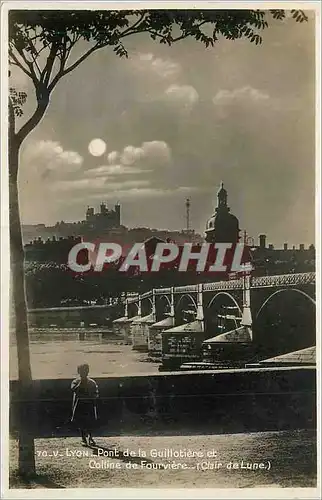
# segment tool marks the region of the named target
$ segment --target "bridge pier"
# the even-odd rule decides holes
[[[245,367],[245,363],[252,358],[254,351],[252,329],[251,298],[250,292],[251,278],[250,274],[244,273],[242,280],[243,282],[243,308],[240,326],[211,338],[204,341],[202,348],[204,362],[213,364],[215,368]]]
[[[134,320],[138,316],[130,317],[129,318],[129,314],[128,310],[129,302],[127,298],[125,301],[125,309],[124,316],[113,321],[113,331],[123,337],[124,341],[127,345],[132,343],[131,332],[131,325]]]
[[[251,342],[253,339],[252,325],[251,300],[251,294],[250,290],[251,286],[251,277],[249,273],[243,277],[243,311],[242,315],[241,326],[245,327],[249,335]]]
[[[196,361],[200,360],[202,343],[205,339],[206,332],[205,331],[203,305],[203,284],[199,284],[197,292],[197,309],[196,318],[194,321],[165,330],[161,333],[162,339],[162,365],[163,369],[172,369],[179,368],[183,362],[196,360]]]
[[[129,306],[128,308],[130,302],[128,298],[126,298],[125,303],[125,307],[124,316],[113,321],[112,326],[113,324],[113,331],[118,334],[122,336],[126,344],[132,344],[132,335],[131,326],[134,321],[141,317],[141,303],[139,299],[138,306],[138,311],[136,316],[129,317]]]
[[[147,315],[142,317],[141,308],[140,309],[140,315],[135,319],[133,321],[131,325],[132,337],[132,349],[145,352],[148,352],[148,347],[149,327],[156,322],[156,310],[155,291],[153,288],[152,293],[152,312]],[[142,295],[141,298],[142,301]]]
[[[124,339],[125,343],[128,343],[129,339],[129,327],[128,306],[128,302],[126,298],[125,303],[125,309],[124,314],[125,315],[120,318],[113,320],[112,324],[114,333],[121,335]]]
[[[114,332],[120,335],[124,340],[125,344],[130,344],[131,342],[131,332],[130,327],[132,322],[132,318],[127,318],[129,317],[124,316],[113,321],[113,328]]]
[[[150,358],[155,358],[160,359],[162,354],[162,332],[174,327],[175,323],[174,293],[174,288],[172,286],[170,296],[170,311],[167,317],[159,321],[149,325],[148,338],[148,352]]]

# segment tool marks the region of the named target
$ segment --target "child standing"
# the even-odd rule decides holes
[[[73,393],[72,412],[71,422],[73,422],[78,428],[80,432],[82,440],[82,444],[85,445],[95,446],[95,441],[93,440],[92,433],[93,428],[97,420],[97,401],[99,396],[98,385],[94,380],[88,377],[89,371],[89,364],[83,364],[78,366],[77,371],[79,375],[71,384],[71,389]]]

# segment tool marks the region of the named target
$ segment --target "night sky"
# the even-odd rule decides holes
[[[185,198],[191,198],[191,225],[197,232],[203,232],[207,218],[213,213],[220,181],[224,182],[231,211],[240,219],[240,227],[256,238],[261,233],[268,234],[268,242],[279,246],[314,242],[315,144],[314,119],[315,66],[314,43],[314,19],[312,14],[309,22],[300,24],[288,19],[284,22],[276,22],[263,33],[263,44],[258,46],[247,41],[218,41],[213,48],[206,48],[194,40],[184,40],[171,47],[158,44],[143,34],[125,40],[129,59],[120,59],[109,49],[101,49],[59,83],[52,95],[50,106],[43,120],[25,142],[21,156],[21,168],[19,182],[22,219],[25,224],[43,223],[52,224],[59,220],[71,221],[83,219],[87,205],[98,207],[102,200],[111,205],[119,201],[122,206],[122,222],[127,226],[176,229],[185,228]],[[25,117],[34,106],[32,88],[24,75],[15,71],[13,77],[16,86],[29,93]],[[92,143],[92,155],[88,146],[95,137],[105,142]],[[86,44],[77,48],[81,54]]]

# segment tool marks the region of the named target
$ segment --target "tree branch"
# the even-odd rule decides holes
[[[77,61],[67,68],[63,70],[58,72],[48,87],[49,92],[51,92],[59,80],[64,76],[72,71],[77,67],[91,54],[98,49],[103,47],[105,45],[101,45],[97,44],[94,46],[81,56]]]
[[[144,18],[146,14],[146,12],[143,12],[138,20],[133,25],[126,29],[124,31],[121,35],[122,37],[127,35],[130,34],[134,33],[137,28]]]
[[[194,34],[192,33],[194,32],[188,32],[183,34],[178,37],[172,39],[171,42],[172,43],[173,43],[186,38]],[[203,25],[209,23],[207,22],[209,21],[205,20],[201,22],[197,25],[195,25],[191,28],[194,30],[194,29],[198,29]]]
[[[163,40],[168,40],[168,39],[167,35],[163,35],[149,28],[148,27],[141,30],[141,32],[138,28],[138,21],[137,23],[120,34],[119,39],[135,34],[142,33],[144,32],[149,33],[154,37]],[[189,31],[175,38],[171,38],[169,42],[173,43],[183,39],[190,37],[188,36],[193,36],[193,31]],[[192,29],[198,29],[203,25],[209,23],[207,22],[209,21],[205,20],[194,26],[193,25]],[[141,16],[140,22],[142,21],[143,17]],[[134,31],[133,29],[135,25],[136,29]]]
[[[149,33],[157,38],[163,39],[167,38],[163,35],[162,35],[159,33],[150,29],[145,29],[141,32]],[[135,33],[128,33],[123,36],[122,34],[120,37],[121,38],[123,38],[136,33],[140,33],[140,31],[136,31]]]
[[[37,69],[39,73],[39,80],[41,77],[41,71],[37,61],[38,55],[39,57],[39,53],[36,49],[30,38],[29,41],[29,45],[31,49],[31,54],[33,61],[33,63]],[[34,55],[35,53],[36,55],[36,56]],[[36,40],[36,37],[35,38]]]
[[[108,42],[103,43],[99,43],[99,42],[86,52],[83,55],[67,68],[63,69],[65,65],[70,54],[71,49],[76,42],[71,44],[68,50],[65,47],[65,53],[66,57],[62,56],[59,70],[49,85],[48,72],[46,78],[44,82],[48,87],[48,91],[51,92],[54,88],[60,79],[75,69],[95,51],[108,45]],[[119,39],[138,33],[143,32],[148,32],[162,39],[166,39],[167,37],[159,34],[149,29],[140,29],[140,25],[142,22],[147,12],[143,12],[138,20],[131,26],[119,34]],[[176,41],[185,38],[194,34],[189,32],[179,37],[170,41]],[[208,22],[203,20],[200,24],[193,28],[198,28],[202,25]],[[50,73],[52,69],[52,65],[50,71]]]
[[[58,49],[58,44],[57,44],[53,42],[50,51],[45,67],[42,73],[42,81],[46,87],[47,86],[48,86],[52,70],[54,64]]]
[[[14,62],[14,64],[20,68],[28,77],[32,79],[32,75],[22,64],[15,55],[12,50],[13,49],[9,49],[9,58],[11,57]]]
[[[109,44],[105,43],[100,44],[99,42],[86,52],[76,61],[67,68],[63,70],[61,66],[61,68],[55,76],[52,81],[48,87],[50,93],[56,85],[60,79],[75,69],[94,52],[99,49]],[[161,38],[162,39],[166,39],[166,36],[163,36],[148,29],[144,29],[140,30],[139,28],[147,12],[144,12],[136,22],[130,27],[125,30],[119,35],[119,39],[138,33],[143,32],[148,32]],[[187,33],[181,37],[178,37],[178,39],[185,38],[192,35],[192,33]],[[194,27],[197,28],[206,23],[208,21],[203,21],[198,25]]]
[[[17,50],[20,56],[25,63],[29,68],[30,73],[30,77],[33,81],[35,85],[36,86],[39,81],[34,70],[32,62],[29,61],[26,57],[22,49],[17,48]]]

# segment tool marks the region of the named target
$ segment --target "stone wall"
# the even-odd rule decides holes
[[[135,433],[146,434],[153,432],[179,433],[224,433],[305,428],[314,428],[316,424],[316,369],[302,367],[281,369],[269,368],[241,370],[224,370],[215,372],[165,373],[153,376],[139,376],[104,378],[96,379],[100,389],[99,414],[99,428],[96,432],[100,435]],[[32,394],[28,401],[20,392],[18,381],[11,381],[10,386],[11,407],[10,422],[11,433],[16,434],[19,404],[31,406],[33,430],[37,436],[69,435],[75,432],[68,424],[71,407],[70,380],[59,379],[57,380],[34,380]]]

